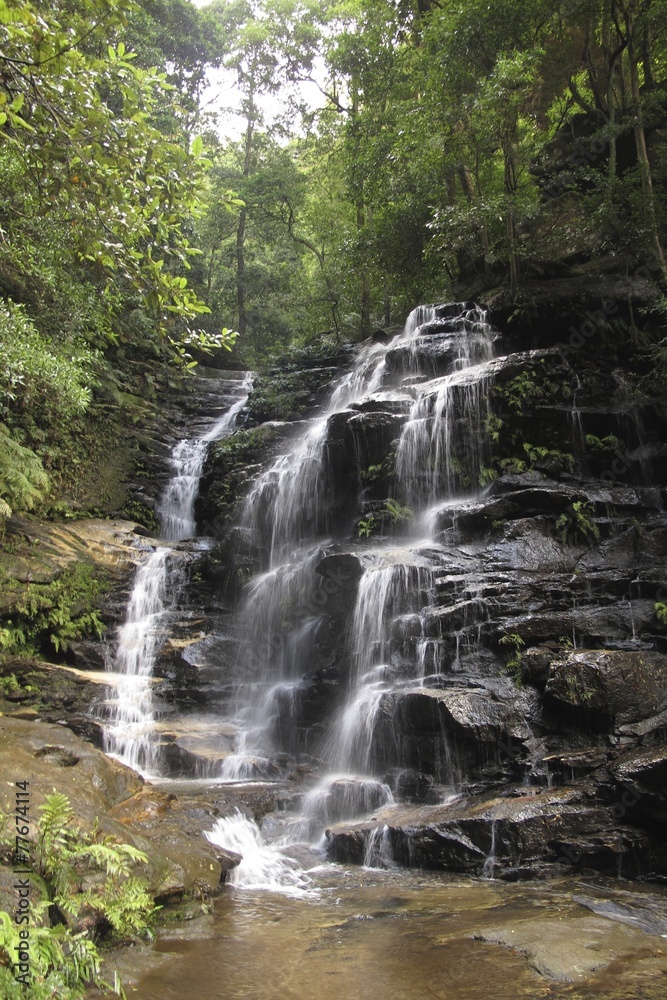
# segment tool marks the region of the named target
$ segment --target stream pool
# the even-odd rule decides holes
[[[127,948],[117,965],[129,996],[141,1000],[233,1000],[250,997],[262,1000],[497,1000],[546,997],[580,1000],[663,1000],[667,994],[667,889],[595,877],[512,884],[428,872],[351,869],[329,864],[311,869],[309,890],[289,893],[227,887],[209,915],[160,932],[154,945],[142,952]]]

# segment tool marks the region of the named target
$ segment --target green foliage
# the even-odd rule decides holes
[[[555,463],[568,471],[572,471],[574,463],[574,459],[572,454],[563,452],[557,449],[550,449],[546,447],[533,445],[527,442],[523,444],[523,449],[529,460],[531,469],[545,460]]]
[[[667,604],[661,602],[657,602],[654,606],[656,617],[658,621],[662,625],[667,625]]]
[[[505,633],[499,641],[500,645],[510,647],[510,654],[505,663],[505,667],[507,671],[514,679],[516,684],[520,686],[523,680],[522,673],[522,654],[521,650],[525,647],[525,642],[521,636],[517,633]]]
[[[85,911],[108,924],[113,934],[121,938],[145,931],[155,908],[146,890],[146,882],[132,874],[137,864],[147,862],[147,855],[128,844],[119,844],[109,837],[101,839],[96,831],[85,833],[73,825],[74,813],[67,797],[59,792],[47,797],[41,809],[35,853],[35,870],[47,882],[53,902],[69,923]],[[104,876],[100,880],[90,878],[89,871],[100,871]]]
[[[359,520],[357,524],[357,536],[360,538],[367,538],[371,536],[379,526],[381,523],[381,518],[377,513],[372,513],[367,517]]]
[[[31,583],[21,589],[9,612],[11,618],[0,631],[0,650],[11,653],[21,650],[34,651],[47,641],[57,653],[66,650],[70,641],[86,636],[94,635],[101,639],[105,628],[100,616],[98,605],[99,599],[105,588],[105,581],[90,565],[78,563],[72,568],[64,571],[59,578],[49,584],[39,584]]]
[[[530,470],[544,468],[549,472],[553,467],[558,471],[572,471],[574,464],[574,458],[572,454],[563,452],[558,449],[551,449],[544,446],[534,445],[529,442],[522,442],[522,448],[525,456],[521,458],[512,456],[501,458],[494,456],[492,468],[481,470],[487,482],[495,477],[495,470],[516,474],[520,474]],[[485,485],[485,483],[480,480],[480,485]]]
[[[485,432],[493,443],[498,443],[500,436],[500,432],[504,423],[502,419],[492,412],[488,412],[485,417],[483,426]]]
[[[394,524],[408,520],[414,516],[412,508],[402,505],[394,499],[389,498],[385,500],[381,509],[372,512],[357,522],[357,537],[362,538],[368,538],[378,532],[386,524]]]
[[[529,371],[523,371],[503,385],[496,387],[496,392],[506,403],[511,412],[517,415],[522,415],[524,411],[524,406],[535,398],[539,393],[539,388],[536,382],[535,374]]]
[[[173,89],[159,69],[141,67],[122,41],[97,51],[72,40],[96,33],[98,44],[103,30],[120,25],[130,3],[119,2],[114,9],[92,0],[83,20],[73,7],[61,13],[61,19],[27,2],[13,5],[11,12],[2,0],[0,15],[2,86],[0,90],[0,143],[9,155],[23,158],[25,177],[33,188],[36,180],[43,207],[68,217],[66,246],[70,240],[79,257],[99,270],[104,295],[112,295],[122,280],[139,292],[149,312],[165,331],[168,313],[190,319],[206,309],[175,269],[185,267],[194,252],[184,230],[184,219],[198,209],[196,191],[205,166],[198,150],[185,148],[178,135],[152,125],[152,117],[173,101]]]
[[[20,685],[14,673],[7,676],[0,677],[0,697],[5,697],[9,694],[20,690]],[[1,649],[2,640],[0,637],[0,647]]]
[[[105,993],[116,992],[110,985],[103,982],[100,976],[100,956],[95,943],[87,939],[84,934],[74,934],[64,925],[49,927],[46,915],[47,903],[32,905],[33,926],[30,931],[30,982],[27,987],[16,981],[13,969],[6,964],[13,962],[20,946],[24,944],[19,936],[20,930],[11,915],[0,910],[0,955],[5,960],[0,966],[0,988],[4,1000],[52,1000],[57,997],[61,1000],[80,1000],[87,992],[89,986],[93,984]]]
[[[483,488],[487,486],[498,477],[498,473],[495,468],[487,467],[482,467],[479,476],[479,485]]]
[[[587,501],[575,501],[556,519],[556,526],[563,542],[572,541],[572,542],[583,541],[590,545],[600,539],[599,526],[591,519],[595,511]]]
[[[46,797],[40,811],[33,862],[35,877],[40,879],[48,898],[31,903],[30,950],[30,982],[27,987],[16,982],[12,966],[20,943],[19,928],[10,914],[0,911],[0,989],[5,1000],[52,1000],[56,996],[65,1000],[80,1000],[93,985],[105,995],[113,993],[125,996],[116,975],[113,986],[100,977],[100,956],[94,936],[104,927],[116,940],[149,932],[149,924],[156,909],[146,889],[146,882],[134,874],[135,869],[147,861],[146,855],[129,844],[118,843],[109,837],[101,838],[97,830],[85,832],[73,825],[74,815],[68,796],[55,792]],[[5,835],[4,842],[8,846],[13,841]]]
[[[597,687],[595,681],[595,672],[584,670],[580,672],[575,672],[576,666],[566,675],[566,687],[568,695],[572,702],[579,705],[587,705],[593,700],[597,692]]]
[[[94,368],[99,359],[99,354],[92,351],[81,341],[58,344],[48,341],[40,335],[22,307],[10,302],[0,302],[0,412],[6,420],[14,404],[20,401],[21,408],[29,410],[42,409],[46,411],[50,420],[64,419],[86,410],[91,400],[91,385],[95,383]]]
[[[14,509],[31,509],[43,496],[50,483],[39,458],[34,451],[18,443],[7,426],[0,422],[0,527],[4,519],[10,516]]]
[[[591,434],[587,434],[585,439],[587,447],[591,449],[594,453],[603,455],[607,454],[614,453],[620,448],[621,444],[620,440],[613,434],[600,438]]]
[[[361,478],[363,482],[370,483],[375,482],[381,478],[384,471],[384,467],[382,463],[370,465],[365,469],[361,471]]]
[[[384,509],[389,515],[392,522],[399,522],[411,519],[415,515],[409,506],[405,506],[392,499],[387,499],[385,502]]]

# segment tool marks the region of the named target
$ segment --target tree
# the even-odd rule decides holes
[[[168,335],[171,316],[191,321],[205,308],[190,289],[181,273],[195,252],[184,232],[184,221],[197,210],[197,190],[205,165],[196,141],[189,149],[182,133],[164,134],[151,121],[176,96],[163,71],[141,68],[122,42],[108,47],[102,57],[84,52],[84,42],[120,23],[129,5],[123,0],[111,8],[101,0],[91,0],[92,23],[73,11],[60,20],[27,2],[11,6],[0,0],[0,155],[20,163],[34,214],[56,216],[78,258],[89,263],[103,293],[110,302],[126,287],[138,291],[157,328]]]
[[[263,96],[276,93],[280,87],[296,81],[301,71],[311,68],[317,37],[311,13],[300,0],[267,0],[257,8],[245,0],[236,0],[230,4],[214,4],[212,10],[218,19],[226,52],[225,65],[235,71],[241,99],[241,114],[244,121],[244,133],[241,150],[241,195],[256,166],[256,141],[264,123],[260,102]],[[248,329],[246,259],[245,247],[248,218],[247,206],[240,209],[236,234],[236,281],[239,336],[243,337]]]

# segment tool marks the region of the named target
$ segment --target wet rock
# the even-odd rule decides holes
[[[602,767],[607,763],[611,756],[609,748],[594,746],[590,747],[568,749],[557,753],[551,754],[543,758],[543,762],[547,766],[548,772],[551,776],[558,777],[565,783],[571,783],[576,779],[581,778]]]
[[[459,355],[460,340],[449,333],[425,327],[422,332],[428,332],[429,336],[419,336],[408,346],[400,346],[388,351],[386,361],[388,370],[394,377],[418,373],[433,376],[445,374],[451,367]]]
[[[129,799],[125,800],[110,811],[110,817],[129,831],[133,837],[140,836],[148,843],[150,858],[166,858],[168,862],[162,881],[157,888],[156,897],[164,901],[181,897],[185,894],[209,895],[218,889],[227,872],[239,863],[240,857],[235,853],[213,845],[204,836],[204,831],[212,827],[219,813],[210,805],[203,808],[200,802],[163,793],[149,786]]]
[[[543,690],[548,681],[550,664],[559,656],[557,650],[544,646],[533,646],[523,651],[520,662],[521,676],[523,682]]]
[[[165,798],[128,767],[107,757],[63,726],[0,717],[0,772],[8,778],[0,787],[0,811],[13,812],[14,781],[30,781],[32,823],[30,836],[34,838],[39,808],[54,789],[68,797],[75,814],[74,824],[90,831],[97,819],[101,832],[133,845],[148,855],[149,863],[145,872],[151,893],[158,899],[180,896],[200,885],[212,893],[235,859],[218,858],[219,852],[205,842],[201,832],[206,828],[206,818],[199,826],[186,817],[177,800]]]
[[[460,798],[446,805],[418,807],[388,807],[380,811],[373,823],[333,826],[326,831],[328,853],[331,858],[346,863],[360,863],[369,834],[380,825],[386,826],[393,860],[400,865],[461,871],[480,874],[486,870],[506,878],[533,876],[554,865],[559,868],[582,864],[615,872],[625,856],[630,864],[634,851],[647,843],[645,835],[616,821],[613,809],[596,802],[593,787],[532,790],[516,789],[516,794],[505,797]]]
[[[393,768],[385,776],[385,780],[396,798],[402,801],[416,803],[423,803],[436,802],[438,798],[438,792],[433,775],[409,768]]]
[[[367,412],[384,412],[396,415],[405,415],[409,413],[414,401],[412,396],[407,393],[397,393],[383,392],[373,394],[349,406],[350,410],[358,413]]]
[[[660,848],[654,846],[651,861],[660,870],[667,864],[665,845],[667,837],[667,750],[664,745],[637,748],[620,755],[610,766],[610,770],[617,783],[614,793],[618,813],[629,816],[634,822],[647,827],[655,834],[660,836]]]
[[[160,755],[169,776],[188,776],[193,775],[202,777],[219,775],[224,761],[233,751],[235,730],[221,723],[218,718],[196,719],[191,720],[184,718],[171,725],[167,722],[158,725]]]
[[[347,458],[356,457],[357,464],[361,468],[382,462],[390,448],[392,441],[398,436],[401,427],[407,418],[405,414],[376,410],[358,413],[343,411],[330,417],[327,426],[327,442],[344,444],[351,454]]]
[[[616,925],[602,917],[560,917],[556,919],[513,920],[511,925],[483,929],[475,933],[475,939],[509,948],[526,957],[529,966],[542,976],[553,981],[576,983],[584,981],[608,966],[621,955],[633,952],[644,953],[649,943],[641,930]]]
[[[0,567],[10,586],[4,586],[0,598],[0,614],[10,609],[17,595],[14,584],[49,584],[58,578],[64,570],[83,562],[103,569],[118,579],[126,580],[146,548],[146,543],[137,532],[139,526],[130,521],[87,518],[65,524],[47,523],[25,516],[13,515],[6,524],[7,539],[10,543],[0,555]]]
[[[315,567],[315,572],[326,580],[339,581],[343,584],[351,584],[360,578],[365,572],[364,568],[358,556],[350,553],[334,553],[324,557]]]
[[[667,656],[653,652],[637,652],[617,650],[589,650],[573,652],[566,659],[551,663],[545,695],[546,703],[555,710],[575,710],[599,726],[609,728],[643,719],[660,711],[667,707]]]
[[[527,696],[525,692],[515,691],[515,704],[497,699],[493,693],[482,688],[450,688],[442,690],[423,688],[397,694],[406,723],[420,729],[432,724],[432,707],[437,704],[439,717],[446,729],[456,738],[470,741],[476,744],[485,743],[495,744],[503,737],[510,737],[520,740],[529,739],[530,732],[525,722],[524,713]]]
[[[664,793],[667,788],[667,748],[663,746],[656,747],[643,747],[633,750],[617,759],[612,766],[612,771],[619,781],[634,782],[660,794]]]
[[[667,919],[664,912],[664,904],[662,899],[652,897],[645,893],[635,894],[620,889],[613,892],[613,899],[602,899],[585,895],[574,895],[573,900],[598,915],[642,931],[647,934],[667,938]]]

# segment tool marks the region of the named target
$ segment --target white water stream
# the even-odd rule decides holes
[[[157,773],[159,752],[154,736],[155,710],[152,688],[154,662],[165,636],[166,620],[184,579],[183,554],[168,544],[152,550],[136,572],[124,623],[118,630],[116,650],[110,669],[115,676],[115,685],[108,690],[106,705],[108,718],[104,733],[105,751],[146,776],[153,776]],[[158,506],[160,537],[169,543],[181,542],[196,534],[194,507],[204,464],[210,443],[233,432],[238,414],[247,400],[251,384],[248,372],[240,383],[234,383],[235,401],[205,432],[196,438],[180,440],[172,450],[170,461],[173,471]]]
[[[241,618],[248,639],[241,650],[235,723],[239,728],[235,751],[223,764],[223,779],[262,778],[276,749],[288,749],[276,736],[275,720],[281,708],[274,703],[277,684],[297,690],[308,667],[311,636],[316,634],[319,621],[316,614],[299,623],[299,611],[312,587],[313,571],[326,549],[329,526],[330,507],[326,478],[326,451],[331,420],[354,412],[350,408],[376,393],[414,400],[396,447],[396,492],[420,516],[433,502],[477,493],[487,437],[485,419],[494,372],[491,361],[496,335],[482,310],[462,304],[443,307],[421,306],[408,317],[403,333],[387,344],[375,343],[363,346],[351,371],[335,383],[328,402],[286,452],[259,478],[245,500],[241,527],[266,543],[269,568],[249,582]],[[376,722],[387,709],[387,698],[397,687],[423,685],[430,652],[432,661],[437,639],[420,639],[415,673],[396,682],[392,658],[397,653],[393,629],[399,616],[419,617],[432,602],[434,583],[432,560],[408,542],[362,549],[365,572],[359,582],[349,635],[340,637],[348,649],[351,668],[347,696],[331,723],[318,751],[330,771],[304,802],[304,823],[294,825],[297,834],[332,819],[332,795],[337,818],[351,818],[388,801],[381,781],[372,773]],[[451,373],[424,380],[416,371],[416,344],[439,344]],[[400,356],[404,377],[401,382],[395,359]],[[387,362],[391,350],[393,371]]]
[[[212,830],[206,832],[205,836],[212,844],[242,856],[240,864],[229,871],[226,883],[242,889],[260,889],[302,896],[307,893],[310,880],[297,861],[284,854],[278,847],[265,843],[257,824],[236,809],[232,816],[218,819]]]

